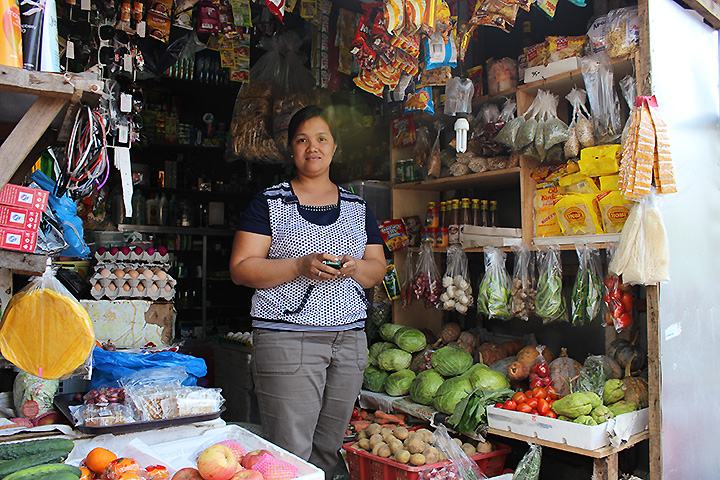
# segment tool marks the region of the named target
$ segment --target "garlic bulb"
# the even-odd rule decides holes
[[[453,285],[453,278],[449,276],[444,276],[442,279],[442,285],[444,288],[448,288],[449,286]]]

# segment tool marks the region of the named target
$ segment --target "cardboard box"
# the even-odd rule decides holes
[[[19,207],[4,205],[0,205],[0,226],[4,226],[28,230],[37,231],[41,218],[41,212]]]
[[[96,337],[100,342],[111,341],[117,348],[141,347],[151,342],[160,347],[171,346],[174,335],[175,317],[173,303],[155,302],[144,300],[80,300],[80,304],[87,310],[93,325]]]
[[[526,436],[572,446],[586,450],[595,450],[611,444],[617,446],[624,440],[649,428],[649,408],[617,416],[600,425],[594,426],[589,426],[551,418],[492,407],[487,407],[487,414],[489,427]]]
[[[21,207],[42,212],[46,210],[49,197],[49,192],[39,189],[30,188],[12,184],[6,184],[0,192],[0,203],[2,204]]]
[[[473,248],[489,246],[500,247],[515,245],[520,245],[522,236],[521,229],[514,228],[494,227],[482,227],[470,225],[460,225],[460,242],[463,248]]]
[[[29,230],[7,227],[0,227],[0,248],[5,249],[33,253],[35,250],[37,239],[37,230]]]
[[[526,84],[540,80],[547,79],[553,76],[563,73],[580,69],[580,57],[571,57],[569,58],[557,61],[544,66],[529,67],[525,69],[524,76],[524,81]]]

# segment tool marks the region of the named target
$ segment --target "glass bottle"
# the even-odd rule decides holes
[[[429,202],[427,209],[426,222],[426,226],[431,228],[435,228],[439,227],[439,211],[436,206],[435,202]]]
[[[459,232],[460,210],[460,199],[452,199],[452,211],[451,215],[450,224],[448,228],[448,245],[459,244]]]
[[[447,202],[443,201],[441,202],[440,203],[440,207],[439,214],[440,212],[439,226],[440,228],[445,227],[446,227],[446,219],[447,221],[446,208]]]
[[[496,216],[497,208],[497,201],[491,201],[490,204],[490,226],[492,227],[496,227],[497,225],[496,221],[497,215]]]
[[[459,224],[464,225],[470,225],[472,222],[471,212],[470,205],[470,198],[464,198],[461,200],[460,213],[460,217]]]
[[[477,226],[481,226],[480,203],[479,199],[472,199],[471,203],[472,221],[472,225]]]
[[[481,200],[481,210],[482,226],[486,227],[489,226],[488,209],[488,200]]]

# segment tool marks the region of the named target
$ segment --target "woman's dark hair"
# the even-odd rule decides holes
[[[300,125],[307,120],[318,117],[323,119],[327,123],[334,140],[337,142],[337,138],[332,123],[329,118],[328,112],[323,108],[316,105],[310,105],[299,110],[293,115],[288,125],[288,145],[290,145]]]

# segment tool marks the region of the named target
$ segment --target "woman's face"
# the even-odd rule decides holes
[[[295,164],[300,174],[310,177],[315,177],[321,175],[329,175],[329,169],[332,158],[337,146],[334,141],[328,125],[324,119],[320,117],[313,117],[300,124],[291,142],[291,150]]]

